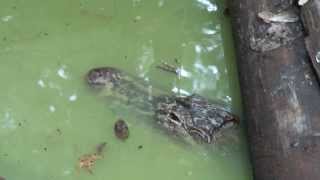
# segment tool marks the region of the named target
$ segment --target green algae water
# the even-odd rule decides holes
[[[228,19],[223,13],[224,5],[223,1],[207,0],[127,0],[123,1],[113,0],[57,0],[53,1],[31,0],[1,1],[0,12],[0,79],[2,83],[0,90],[0,176],[10,180],[27,179],[39,180],[50,179],[64,180],[77,179],[99,179],[140,180],[144,179],[163,180],[179,179],[190,180],[248,180],[252,179],[246,144],[241,125],[232,136],[209,146],[195,145],[189,146],[181,143],[151,126],[152,118],[132,111],[128,109],[112,105],[107,100],[90,90],[84,80],[84,76],[91,67],[110,66],[118,68],[142,79],[152,87],[171,93],[191,94],[197,93],[210,99],[224,102],[230,105],[233,113],[241,116],[241,104],[232,41]],[[85,169],[79,167],[79,159],[82,155],[94,152],[96,146],[105,141],[107,145],[103,152],[103,157],[97,160],[90,173]],[[120,141],[114,136],[113,129],[115,121],[121,117],[129,124],[130,136],[126,141]],[[180,77],[156,68],[161,62],[174,63],[178,60],[181,71]]]

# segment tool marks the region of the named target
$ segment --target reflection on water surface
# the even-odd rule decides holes
[[[241,106],[229,25],[222,12],[224,6],[222,2],[214,0],[190,0],[183,2],[176,0],[138,0],[120,1],[114,0],[98,1],[74,0],[66,1],[16,0],[3,2],[0,8],[0,77],[2,84],[0,91],[0,135],[1,139],[0,154],[0,175],[10,180],[21,179],[97,179],[197,179],[245,180],[251,179],[251,171],[248,161],[246,145],[242,132],[208,148],[203,146],[194,146],[189,148],[149,126],[152,118],[133,113],[129,109],[111,108],[109,102],[90,90],[84,82],[84,76],[89,69],[99,66],[111,66],[119,68],[142,80],[149,85],[151,91],[158,88],[168,93],[179,93],[186,94],[197,93],[210,99],[228,104],[233,112],[241,116]],[[92,153],[98,143],[107,142],[104,157],[95,163],[92,174],[78,169],[78,160],[82,155]],[[114,121],[124,117],[130,130],[130,137],[125,143],[114,138],[113,129]],[[155,67],[162,62],[174,63],[176,58],[179,62],[180,76],[164,72]]]

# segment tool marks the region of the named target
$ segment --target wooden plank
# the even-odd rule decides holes
[[[320,0],[309,0],[307,3],[302,6],[301,10],[301,14],[306,33],[306,37],[305,40],[307,49],[314,68],[320,80]]]
[[[248,134],[255,180],[285,180],[320,179],[320,89],[305,46],[301,21],[286,22],[272,22],[278,19],[264,19],[258,13],[265,12],[270,12],[278,15],[288,10],[299,13],[299,9],[293,5],[293,0],[229,0],[229,9],[231,16],[236,47],[238,68],[240,76],[240,82],[248,130]]]

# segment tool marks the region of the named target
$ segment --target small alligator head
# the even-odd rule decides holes
[[[90,86],[95,88],[104,87],[114,87],[118,85],[122,78],[122,74],[121,71],[115,68],[111,67],[99,67],[101,68],[96,68],[92,69],[87,73],[86,78],[87,82]]]

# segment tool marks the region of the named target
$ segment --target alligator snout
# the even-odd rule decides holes
[[[87,83],[92,87],[101,87],[108,86],[113,87],[117,85],[122,78],[121,77],[121,71],[115,68],[111,67],[98,67],[100,68],[96,68],[92,69],[87,73],[86,78]]]

